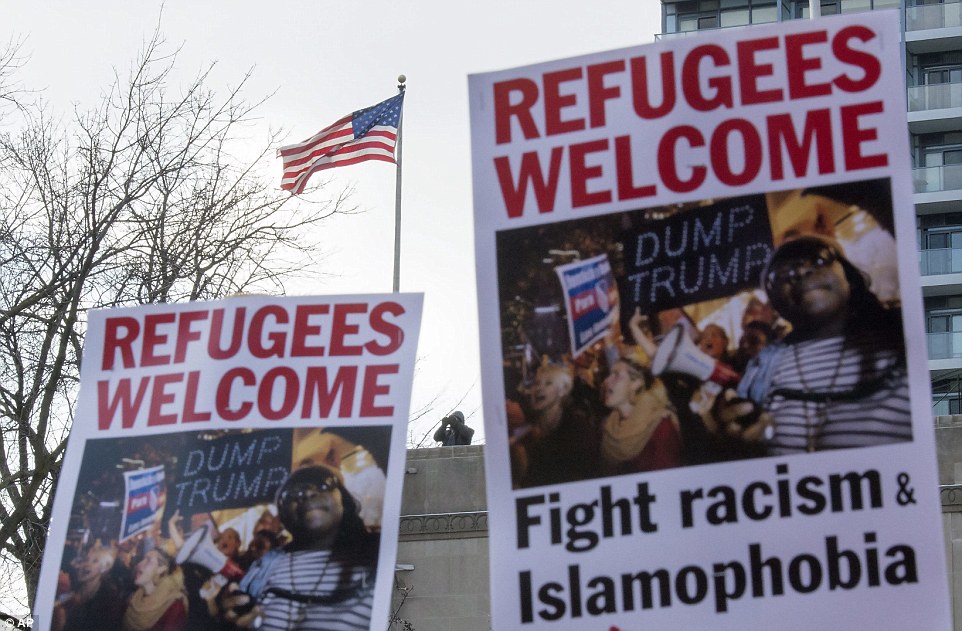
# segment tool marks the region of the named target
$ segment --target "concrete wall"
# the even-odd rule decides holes
[[[486,510],[483,453],[483,446],[479,445],[408,450],[401,514],[409,515]]]
[[[488,534],[482,445],[409,450],[402,500],[400,534],[397,564],[400,569],[396,571],[394,609],[398,618],[410,622],[416,631],[482,631],[490,628]],[[403,622],[395,621],[389,630],[404,631]]]
[[[962,484],[962,415],[952,415],[950,416],[936,416],[936,429],[935,427],[939,467],[939,481],[941,485]]]
[[[962,631],[962,415],[936,416],[936,440],[939,470],[939,481],[942,486],[941,493],[943,522],[949,578],[949,587],[951,591],[955,631]]]
[[[943,495],[943,525],[945,534],[946,552],[949,579],[947,584],[950,591],[954,622],[953,631],[962,631],[962,504],[956,505],[945,505]]]

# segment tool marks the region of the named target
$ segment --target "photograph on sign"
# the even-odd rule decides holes
[[[107,438],[88,441],[79,474],[60,571],[77,588],[99,579],[97,598],[81,603],[70,590],[59,594],[54,619],[63,619],[63,628],[150,628],[159,621],[185,617],[193,628],[213,628],[221,590],[232,580],[258,603],[266,622],[310,617],[313,621],[352,618],[356,624],[370,618],[384,498],[390,427],[241,430],[167,434],[146,438]],[[149,602],[154,592],[166,592],[165,602]],[[138,476],[147,476],[148,482],[122,483]],[[310,511],[298,505],[316,501]],[[105,568],[103,576],[91,573]]]
[[[510,430],[512,476],[518,488],[726,460],[887,444],[912,439],[889,180],[881,179],[649,209],[498,232],[497,242],[506,404],[516,412]],[[571,305],[595,303],[595,289],[575,293],[550,278],[553,270],[583,270],[579,262],[555,266],[556,259],[603,260],[617,281],[614,304],[620,300],[622,319],[606,323],[599,341],[580,348],[551,334],[577,318]],[[717,399],[726,388],[729,400]]]

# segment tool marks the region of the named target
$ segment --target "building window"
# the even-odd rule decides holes
[[[918,135],[919,149],[919,165],[925,167],[931,167],[962,164],[962,132],[949,132]]]
[[[872,10],[872,0],[841,0],[839,13],[852,13],[868,11]]]
[[[820,13],[822,16],[839,14],[839,0],[823,0],[820,4]],[[798,0],[795,5],[795,17],[799,19],[808,19],[811,15],[808,0]]]
[[[914,169],[915,192],[932,192],[956,190],[962,189],[962,132],[946,132],[919,135],[915,137],[916,147],[915,158],[918,168]]]
[[[923,249],[958,249],[962,248],[962,226],[955,226],[957,227],[935,231],[927,231],[925,234],[925,241],[923,245]]]
[[[906,22],[905,27],[907,31],[956,27],[960,26],[960,4],[958,0],[907,0],[905,12]]]
[[[952,415],[962,414],[962,396],[960,396],[960,391],[951,391],[939,392],[933,391],[933,414],[937,416]]]
[[[778,12],[776,4],[773,3],[766,6],[753,6],[751,13],[751,23],[756,24],[776,22],[778,19]]]
[[[924,54],[915,56],[913,61],[917,71],[919,85],[933,85],[955,83],[962,83],[962,50]]]
[[[720,18],[722,27],[743,26],[751,23],[751,12],[749,8],[745,7],[736,9],[722,10]]]
[[[945,415],[957,415],[962,414],[962,381],[955,377],[944,378],[932,382],[932,402],[933,414],[938,416]]]
[[[778,0],[684,0],[680,2],[664,2],[664,27],[666,33],[684,32],[774,22],[778,19]]]
[[[959,212],[941,215],[923,216],[924,221],[920,221],[919,243],[921,271],[922,275],[951,274],[962,273],[962,219]]]
[[[926,314],[926,322],[929,359],[950,359],[962,357],[962,310],[944,311],[931,311]]]
[[[898,8],[901,0],[823,0],[820,4],[820,12],[822,16],[850,13],[854,13],[887,8]],[[797,19],[806,19],[810,18],[809,4],[808,0],[795,0],[793,16]]]
[[[962,358],[962,296],[938,296],[924,298],[925,319],[927,335],[927,346],[928,356],[930,360]]]

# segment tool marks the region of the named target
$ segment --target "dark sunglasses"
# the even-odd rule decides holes
[[[782,261],[773,262],[766,276],[766,289],[770,289],[779,284],[794,282],[801,277],[803,269],[814,270],[821,269],[829,266],[840,258],[838,254],[828,247],[822,247],[807,253],[801,253],[789,257]]]
[[[309,482],[303,482],[294,484],[283,490],[278,496],[278,501],[281,503],[291,500],[301,501],[307,498],[326,492],[330,492],[339,487],[337,480],[334,476],[329,476],[319,483]]]

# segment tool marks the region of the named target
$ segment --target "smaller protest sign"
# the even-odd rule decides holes
[[[610,328],[612,316],[619,303],[618,290],[607,255],[600,255],[583,261],[579,261],[555,267],[564,292],[572,354],[575,358],[594,343],[603,338]]]
[[[696,211],[674,215],[662,221],[653,221],[623,234],[622,243],[625,254],[626,302],[630,307],[639,306],[644,311],[658,311],[728,296],[740,290],[757,286],[759,274],[772,248],[771,230],[764,196],[756,195],[721,201]]]
[[[165,503],[166,491],[163,466],[156,466],[148,469],[124,472],[125,492],[126,500],[119,541],[123,542],[138,534],[148,531],[162,516]]]
[[[389,296],[297,297],[248,296],[218,302],[147,306],[90,313],[76,419],[66,454],[34,612],[37,629],[45,631],[149,629],[161,621],[170,628],[212,629],[265,627],[290,629],[380,628],[390,608],[403,474],[404,440],[421,305],[420,296],[394,294]]]
[[[191,513],[241,507],[273,501],[274,496],[290,469],[291,433],[278,430],[252,433],[228,434],[213,440],[204,438],[204,434],[195,434],[183,447],[182,456],[177,462],[177,480],[172,486],[172,503],[186,513]]]

